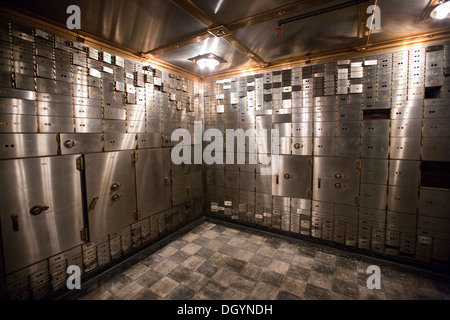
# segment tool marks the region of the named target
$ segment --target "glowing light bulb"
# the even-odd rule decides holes
[[[449,15],[450,11],[450,1],[449,1],[442,3],[439,5],[432,11],[431,16],[431,17],[439,20],[443,20],[444,19]]]

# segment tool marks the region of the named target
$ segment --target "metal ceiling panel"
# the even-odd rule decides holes
[[[245,28],[237,30],[233,33],[239,40],[243,42],[257,54],[267,61],[277,60],[301,55],[312,54],[329,50],[352,47],[355,43],[355,39],[357,32],[358,6],[356,6],[321,15],[316,17],[309,18],[284,25],[283,36],[281,39],[276,39],[274,35],[274,29],[279,19],[275,19]]]
[[[215,19],[218,24],[226,24],[249,17],[250,16],[296,2],[292,0],[260,0],[256,1],[250,0],[237,1],[215,0],[193,0],[193,2],[211,17]]]
[[[8,0],[3,1],[15,7],[25,10],[64,25],[69,16],[66,12],[68,5],[78,5],[81,10],[81,27],[83,31],[139,52],[145,52],[184,38],[202,30],[206,27],[190,16],[178,7],[169,1],[153,0],[64,0],[57,1],[47,0],[25,0],[20,2]]]

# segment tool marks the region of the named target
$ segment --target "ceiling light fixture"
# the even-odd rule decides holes
[[[208,53],[206,54],[200,55],[196,57],[188,59],[188,60],[193,62],[197,64],[201,70],[207,69],[212,70],[220,64],[226,62],[225,60],[219,57],[212,53]]]
[[[444,19],[449,15],[450,11],[450,1],[441,1],[441,3],[435,7],[431,13],[431,17],[435,19],[442,20]]]

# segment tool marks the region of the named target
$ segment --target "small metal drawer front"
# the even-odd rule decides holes
[[[75,118],[89,118],[98,119],[102,118],[102,109],[98,107],[93,107],[82,105],[74,105],[74,114]]]
[[[140,132],[142,133],[146,131],[146,127],[145,120],[143,121],[127,121],[127,133],[136,133]]]
[[[53,57],[53,48],[44,46],[36,46],[36,56],[39,56],[44,57],[50,59],[54,58]]]
[[[419,188],[411,188],[401,187],[389,186],[388,193],[388,210],[398,212],[415,214],[417,212],[418,202],[418,194]]]
[[[368,184],[375,184],[386,185],[388,180],[388,160],[374,159],[362,159],[361,179],[361,183]]]
[[[88,97],[91,99],[99,99],[99,101],[102,97],[102,93],[101,88],[93,87],[89,86],[88,89]]]
[[[30,90],[34,90],[35,88],[35,84],[34,77],[20,74],[16,74],[15,77],[15,86],[17,89]]]
[[[9,188],[2,193],[2,200],[5,210],[2,210],[1,220],[5,259],[6,272],[10,273],[20,269],[81,244],[79,231],[83,226],[83,218],[81,204],[81,192],[80,175],[75,166],[75,156],[59,156],[61,157],[39,158],[2,161],[0,165],[0,170],[2,178],[8,181]],[[39,205],[49,208],[34,216],[30,214],[30,208]],[[14,231],[11,225],[11,216],[14,212],[17,216],[18,231]],[[41,246],[36,250],[35,243],[47,243],[52,245]],[[42,181],[47,181],[49,188],[42,188]],[[23,168],[23,170],[10,170],[11,166]],[[51,174],[56,172],[64,172],[64,174]],[[26,188],[23,187],[26,180]]]
[[[315,137],[334,137],[336,134],[336,122],[321,122],[317,123],[317,121],[314,126],[315,133]]]
[[[361,139],[358,137],[343,137],[345,138],[338,137],[340,138],[336,138],[336,156],[341,157],[360,157],[361,151]]]
[[[334,112],[322,112],[318,113],[315,113],[314,116],[315,122],[323,122],[336,121],[336,113]]]
[[[441,118],[437,119],[425,119],[424,122],[424,129],[423,136],[426,137],[433,137],[431,138],[440,137],[450,137],[450,128],[448,118]]]
[[[37,78],[36,81],[36,87],[38,92],[42,92],[46,93],[55,94],[56,89],[56,85],[54,80],[41,78]]]
[[[39,132],[49,133],[72,132],[74,131],[74,125],[73,118],[60,117],[44,116],[40,116],[38,117],[39,125]]]
[[[36,110],[35,109],[35,101],[17,99],[11,98],[0,98],[0,113],[3,114],[18,114],[31,115],[35,115]]]
[[[71,84],[68,82],[56,81],[56,85],[55,92],[56,94],[72,96],[73,91],[72,88]]]
[[[314,155],[319,156],[334,156],[335,154],[335,139],[334,137],[332,138],[314,138]]]
[[[125,109],[111,108],[104,108],[103,111],[103,116],[105,119],[122,120],[124,121],[126,118],[126,113]]]
[[[0,137],[0,159],[6,159],[19,158],[43,156],[55,156],[58,152],[58,147],[57,136],[52,134],[1,134]]]
[[[104,120],[104,131],[108,133],[126,133],[126,122],[121,120]]]
[[[282,137],[290,137],[292,132],[291,127],[291,123],[282,123],[284,124],[277,123],[279,124],[274,124],[274,128],[272,129],[276,129],[279,130],[279,136]]]
[[[58,103],[72,104],[73,103],[72,98],[71,96],[59,95],[52,94],[48,93],[38,92],[37,95],[37,100],[40,101],[44,101]]]
[[[23,52],[17,51],[13,51],[13,57],[14,61],[18,61],[27,63],[32,64],[34,63],[34,59],[32,54],[28,54]],[[11,59],[9,53],[7,59]]]
[[[401,120],[405,121],[408,119],[422,119],[422,108],[418,107],[413,108],[409,107],[401,107],[399,108],[392,108],[391,115],[391,119],[394,120]]]
[[[372,109],[376,110],[377,109],[389,109],[391,104],[389,103],[391,102],[377,102],[373,103],[367,103],[363,104],[362,110],[368,110]]]
[[[424,117],[425,119],[436,118],[450,118],[450,107],[448,106],[442,106],[436,105],[438,106],[425,107],[424,112]]]
[[[152,148],[158,148],[162,147],[162,144],[161,135],[157,133],[138,133],[137,138],[138,147],[139,149]]]
[[[312,155],[313,143],[313,142],[312,138],[308,137],[303,138],[295,137],[293,138],[292,139],[291,150],[293,155]]]
[[[390,143],[390,155],[391,159],[415,160],[419,160],[421,151],[421,138],[391,138]]]
[[[39,116],[49,116],[62,117],[66,117],[68,118],[73,116],[73,107],[71,104],[57,103],[50,102],[44,101],[37,101],[38,112]]]
[[[423,138],[422,155],[423,160],[446,161],[450,161],[450,138]]]
[[[307,181],[311,181],[312,173],[312,167],[309,165],[310,157],[290,156],[280,156],[280,166],[278,174],[272,176],[272,195],[279,196],[301,198],[308,198],[308,193],[311,189],[311,185]]]
[[[389,139],[387,138],[364,138],[363,136],[362,145],[362,158],[386,159],[388,158],[389,152]]]
[[[355,204],[355,200],[359,193],[359,187],[360,173],[357,167],[357,159],[347,158],[333,158],[319,157],[314,159],[314,174],[313,183],[314,189],[313,194],[314,200],[325,201],[331,201],[335,203],[346,204],[351,205]]]
[[[34,65],[32,64],[23,62],[15,61],[14,64],[14,72],[20,74],[31,76],[34,76]]]
[[[388,120],[364,120],[363,123],[363,134],[362,132],[363,138],[372,138],[389,137],[390,129],[390,121]]]
[[[74,73],[73,76],[74,90],[76,93],[78,88],[89,85],[88,84],[88,76],[84,74],[80,74]],[[58,75],[56,79],[58,80]],[[86,91],[88,90],[84,90],[82,91]]]
[[[417,216],[414,214],[401,213],[397,212],[388,211],[387,214],[387,224],[392,225],[402,226],[414,228],[416,227],[416,222]]]
[[[408,119],[406,120],[391,120],[391,137],[417,138],[420,138],[422,133],[422,119]]]
[[[89,92],[88,87],[84,85],[80,85],[74,84],[73,89],[74,98],[75,97],[88,98],[89,96]]]
[[[80,133],[101,133],[102,131],[102,120],[100,119],[95,119],[79,118],[75,118],[75,132]]]
[[[389,185],[407,187],[419,187],[420,171],[420,161],[410,161],[394,160],[390,160],[389,179]]]
[[[115,132],[110,132],[112,133],[105,133],[105,151],[116,151],[134,149],[136,148],[136,134],[119,133]]]
[[[381,210],[386,208],[387,198],[387,186],[385,185],[365,184],[361,184],[361,206],[367,208],[379,209]]]
[[[136,210],[135,185],[135,174],[130,151],[115,152],[88,154],[84,156],[85,163],[86,183],[86,196],[88,208],[90,241],[95,241],[107,235],[118,231],[134,222],[134,210]],[[105,183],[109,186],[105,188]]]
[[[37,120],[36,116],[26,115],[4,114],[0,114],[0,133],[30,133],[37,132]]]
[[[420,194],[419,215],[434,217],[439,218],[444,218],[448,219],[448,209],[450,206],[450,190],[439,189],[429,188],[420,188]]]
[[[56,69],[56,80],[58,81],[62,81],[71,83],[72,82],[72,78],[71,74],[70,69],[68,70]]]
[[[103,139],[102,134],[60,134],[60,145],[61,154],[65,155],[66,154],[84,153],[99,152],[103,152]]]
[[[55,70],[51,67],[44,65],[37,65],[36,74],[39,77],[41,77],[49,79],[54,79]]]
[[[367,208],[360,208],[359,211],[359,219],[362,220],[369,220],[371,221],[384,223],[386,220],[386,211],[384,207],[383,210]]]
[[[338,121],[337,123],[337,127],[336,131],[338,137],[360,137],[361,133],[361,122],[359,121]]]

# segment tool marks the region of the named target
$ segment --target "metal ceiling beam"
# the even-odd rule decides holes
[[[263,66],[267,66],[269,64],[266,62],[243,43],[234,37],[228,29],[224,26],[220,26],[210,17],[198,7],[190,0],[170,0],[175,4],[195,19],[203,24],[208,27],[208,31],[211,37],[214,36],[221,37],[234,47],[239,51],[254,61],[259,65]],[[182,40],[181,41],[170,44],[170,48],[179,48],[186,40]],[[187,39],[186,44],[197,42],[193,40],[197,37],[195,36]],[[217,29],[221,29],[226,31],[222,35],[222,33],[213,32]],[[162,48],[158,48],[152,51],[158,52],[162,52]],[[165,48],[165,52],[169,50],[169,48]],[[205,39],[208,37],[203,33]],[[151,51],[144,54],[151,54]]]
[[[177,49],[181,47],[189,45],[209,38],[213,36],[206,30],[204,31],[187,37],[181,40],[177,41],[147,52],[143,53],[143,55],[156,56],[164,53],[170,51]]]
[[[172,4],[173,3],[183,10],[198,21],[208,27],[210,27],[217,24],[216,23],[216,22],[198,7],[190,0],[171,0]]]

